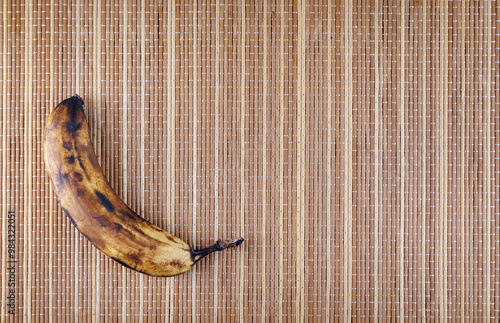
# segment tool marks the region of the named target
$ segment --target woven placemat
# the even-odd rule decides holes
[[[498,87],[499,7],[494,1],[241,1],[183,2],[115,0],[27,1],[5,0],[0,8],[1,30],[1,210],[1,316],[8,321],[189,321],[315,321],[386,319],[500,320],[500,300],[498,200],[500,95]],[[84,99],[94,146],[105,175],[121,198],[138,214],[200,249],[212,244],[219,238],[245,237],[242,247],[214,254],[197,264],[191,272],[174,278],[153,278],[129,270],[101,254],[74,228],[59,206],[51,188],[43,159],[43,131],[48,114],[60,101],[77,93]]]

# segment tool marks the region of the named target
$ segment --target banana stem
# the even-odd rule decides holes
[[[219,239],[215,244],[206,248],[199,250],[191,250],[191,256],[193,260],[193,265],[206,256],[214,252],[223,250],[229,248],[238,246],[242,244],[244,240],[243,238],[235,238],[237,239],[233,239],[225,240]]]

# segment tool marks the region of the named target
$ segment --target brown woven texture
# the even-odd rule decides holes
[[[500,156],[499,5],[494,1],[256,1],[175,2],[118,0],[33,1],[21,2],[5,0],[0,7],[1,126],[1,317],[8,322],[140,321],[283,322],[384,319],[429,320],[500,320],[500,226],[498,220]],[[43,158],[43,132],[48,114],[62,100],[76,93],[84,99],[93,143],[106,177],[122,199],[143,217],[200,249],[214,243],[219,238],[245,237],[243,246],[211,255],[186,274],[172,278],[153,278],[128,270],[96,250],[62,212],[51,189]]]

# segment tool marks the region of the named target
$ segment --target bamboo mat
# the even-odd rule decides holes
[[[5,0],[1,8],[1,212],[1,322],[59,321],[288,322],[383,319],[430,320],[500,320],[500,226],[498,220],[500,159],[499,22],[500,6],[494,1],[293,1],[218,1],[207,2],[74,0],[71,4],[59,0],[18,2]],[[76,93],[83,97],[95,149],[107,179],[126,203],[145,218],[199,248],[213,244],[217,238],[246,237],[242,247],[215,254],[197,264],[191,272],[174,278],[152,278],[126,269],[97,251],[71,224],[58,205],[45,170],[42,143],[46,118],[58,102]]]

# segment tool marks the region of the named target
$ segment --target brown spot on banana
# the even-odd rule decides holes
[[[130,220],[134,221],[136,218],[135,214],[133,214],[135,213],[128,210],[125,210],[121,209],[120,208],[119,213],[126,218],[128,218]]]
[[[58,177],[59,183],[60,185],[64,185],[65,181],[66,182],[70,175],[69,173],[65,173],[59,172],[58,175],[59,175]]]
[[[184,267],[184,265],[178,260],[174,260],[170,262],[169,265],[173,267],[179,268],[180,269]]]
[[[105,209],[109,212],[113,212],[115,208],[114,206],[106,196],[102,193],[96,190],[95,193],[98,199],[98,201],[101,205],[105,207]]]
[[[78,115],[79,109],[83,109],[83,101],[80,97],[76,97],[74,96],[62,102],[68,101],[65,103],[68,104],[74,104],[76,108],[72,109],[68,109],[67,112],[68,117],[66,122],[65,125],[69,133],[73,133],[77,131],[81,128],[82,124],[81,117],[80,119]]]
[[[77,158],[79,165],[84,171],[85,169],[85,168],[82,162],[80,155],[78,155]]]
[[[74,173],[74,174],[77,179],[79,182],[83,181],[83,177],[82,174],[81,174],[77,172]]]
[[[243,239],[224,241],[220,240],[212,246],[201,250],[193,250],[183,241],[140,217],[123,202],[113,190],[107,181],[96,158],[90,139],[89,130],[83,107],[83,100],[77,95],[61,102],[48,116],[44,143],[45,163],[51,179],[51,185],[61,206],[73,225],[96,247],[109,257],[126,267],[153,276],[173,276],[186,272],[197,262],[208,254],[241,244]]]
[[[71,143],[64,141],[63,144],[63,146],[66,150],[71,151],[72,149]]]
[[[74,132],[80,129],[81,125],[81,123],[76,123],[73,121],[68,121],[66,124],[66,125],[68,132]]]

